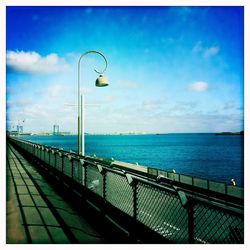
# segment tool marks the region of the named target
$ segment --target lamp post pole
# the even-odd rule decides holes
[[[80,133],[80,141],[81,155],[84,155],[85,151],[85,145],[84,140],[85,132],[84,134],[85,129],[84,122],[85,111],[85,107],[84,102],[85,104],[84,95],[85,94],[81,94],[81,102],[80,106],[81,104],[80,117],[81,117],[80,122],[81,126]]]
[[[100,74],[100,75],[96,81],[96,86],[99,87],[103,87],[108,86],[107,80],[102,74],[106,71],[107,65],[107,61],[105,57],[101,52],[93,50],[89,50],[91,51],[87,51],[81,55],[78,61],[78,154],[80,155],[84,155],[84,123],[83,119],[84,113],[84,96],[81,96],[80,93],[80,70],[81,62],[82,58],[88,54],[93,53],[95,53],[99,55],[103,58],[105,62],[105,66],[104,70],[100,71],[98,71],[95,69],[94,69],[96,73]]]

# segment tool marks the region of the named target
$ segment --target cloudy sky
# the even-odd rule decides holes
[[[93,133],[133,132],[162,133],[239,131],[243,129],[243,97],[244,93],[243,64],[243,7],[7,7],[7,127],[12,128],[19,123],[24,125],[24,132],[52,131],[53,124],[58,124],[61,131],[77,132],[77,62],[82,53],[89,50],[97,50],[102,52],[108,60],[108,67],[105,73],[111,84],[107,88],[96,88],[94,84],[98,76],[93,69],[102,70],[105,62],[96,54],[88,54],[81,63],[81,89],[85,96],[85,124],[86,132]]]

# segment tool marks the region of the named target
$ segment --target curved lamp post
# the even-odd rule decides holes
[[[84,125],[83,118],[84,114],[83,113],[84,109],[83,98],[82,94],[80,97],[80,65],[82,58],[88,54],[93,53],[95,53],[99,55],[103,58],[105,62],[105,66],[104,70],[100,71],[98,71],[95,69],[94,69],[96,73],[100,74],[95,83],[96,87],[103,87],[108,86],[108,82],[105,76],[103,76],[103,73],[106,71],[107,67],[107,61],[104,55],[100,52],[93,50],[89,50],[91,51],[87,51],[80,56],[78,63],[78,154],[80,155],[84,155]]]

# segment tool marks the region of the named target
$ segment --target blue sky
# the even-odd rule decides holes
[[[77,108],[69,105],[77,104],[77,62],[81,54],[88,50],[97,50],[106,55],[108,66],[106,73],[111,86],[104,88],[93,87],[97,76],[93,69],[96,68],[101,70],[104,65],[103,60],[94,53],[85,57],[81,65],[81,86],[85,96],[85,124],[86,132],[93,133],[135,132],[162,133],[239,131],[243,129],[243,111],[244,81],[243,62],[244,58],[243,7],[7,7],[7,126],[12,127],[25,120],[23,129],[27,132],[52,131],[53,124],[58,123],[61,131],[77,132]]]

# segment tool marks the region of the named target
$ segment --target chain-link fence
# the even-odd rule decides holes
[[[175,243],[244,243],[244,227],[243,206],[232,206],[219,200],[213,201],[210,199],[198,197],[189,194],[169,183],[162,184],[152,179],[137,175],[133,173],[115,168],[101,162],[85,158],[76,154],[50,147],[43,146],[33,143],[18,139],[10,138],[12,142],[27,152],[35,156],[52,168],[54,168],[70,177],[101,198],[107,203],[135,220],[135,222],[142,224],[168,241]],[[187,184],[191,181],[193,185],[201,187],[208,185],[207,181],[200,179],[191,179],[188,177],[173,173],[165,177]],[[210,182],[210,189],[214,189],[219,192],[224,192],[225,185],[220,185]],[[232,192],[233,189],[227,188],[227,192]]]

